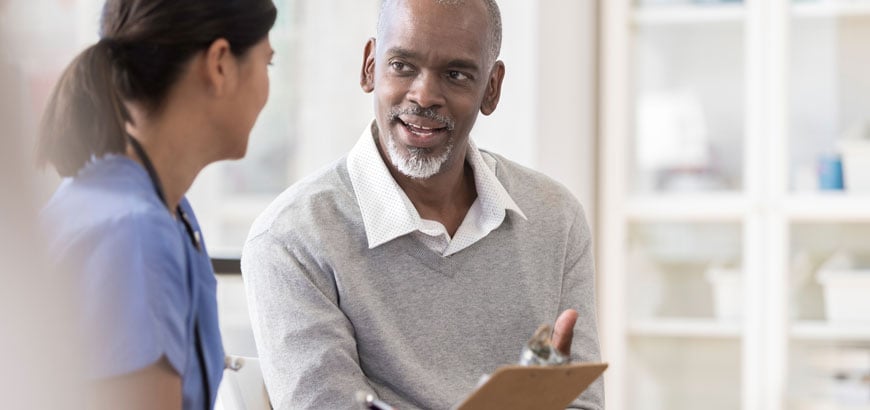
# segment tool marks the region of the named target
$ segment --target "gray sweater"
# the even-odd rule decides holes
[[[254,224],[243,251],[242,266],[256,342],[271,403],[278,409],[354,409],[355,391],[371,392],[399,409],[448,409],[462,401],[474,389],[481,376],[503,365],[517,363],[522,346],[541,323],[552,323],[561,311],[570,307],[580,311],[572,348],[572,359],[581,362],[599,362],[591,236],[581,206],[565,188],[542,175],[482,149],[484,159],[529,220],[508,212],[502,225],[480,241],[451,256],[441,257],[407,234],[370,250],[345,158],[289,188],[276,199]],[[574,404],[581,409],[603,409],[603,383],[599,378]]]

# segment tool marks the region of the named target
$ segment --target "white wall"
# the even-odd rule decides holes
[[[550,0],[541,2],[539,16],[540,26],[538,46],[539,81],[538,100],[538,162],[536,168],[565,184],[583,203],[594,234],[596,225],[597,130],[597,8],[595,0]]]
[[[295,125],[299,134],[299,155],[295,156],[294,175],[302,176],[340,157],[351,149],[373,116],[371,96],[364,93],[359,86],[359,76],[362,63],[364,47],[368,39],[375,36],[378,0],[308,0],[297,10],[304,14],[303,19],[305,25],[300,35],[305,38],[298,43],[300,60],[291,62],[299,67],[297,82],[303,104]],[[313,133],[320,134],[312,138]]]
[[[504,1],[499,2],[503,21],[503,43],[500,59],[505,63],[506,71],[500,102],[495,112],[490,116],[480,116],[472,133],[473,137],[480,147],[494,151],[522,164],[534,168],[537,164],[537,111],[538,69],[536,48],[538,37],[538,2],[520,0]]]

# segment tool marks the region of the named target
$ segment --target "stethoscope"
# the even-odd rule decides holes
[[[142,162],[148,174],[158,198],[165,204],[165,195],[160,181],[152,162],[139,142],[133,137],[128,135],[128,139]],[[209,381],[206,373],[207,369],[204,354],[200,332],[197,319],[194,324],[194,340],[200,367],[201,381],[205,393],[205,410],[211,409],[211,391]],[[179,218],[182,222],[189,237],[195,249],[201,253],[203,248],[201,242],[201,237],[199,232],[194,229],[192,224],[180,205],[177,205],[175,211]]]
[[[153,164],[141,145],[134,137],[128,135],[128,139],[142,162],[148,174],[157,195],[161,202],[165,204],[165,195],[160,181]],[[194,247],[197,251],[202,252],[201,236],[199,232],[194,229],[192,224],[180,205],[176,206],[176,213],[183,224]]]

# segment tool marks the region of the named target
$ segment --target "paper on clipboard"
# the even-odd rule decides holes
[[[484,384],[480,386],[455,409],[460,410],[563,410],[572,402],[607,369],[607,363],[584,363],[558,366],[505,366],[496,370]]]

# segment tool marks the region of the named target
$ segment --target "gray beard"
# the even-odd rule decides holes
[[[428,149],[420,148],[409,148],[407,156],[403,156],[395,142],[392,135],[387,135],[387,151],[392,163],[398,170],[402,174],[413,179],[427,179],[439,173],[451,154],[454,145],[452,139],[448,140],[446,148],[443,154],[436,156],[429,154]]]

